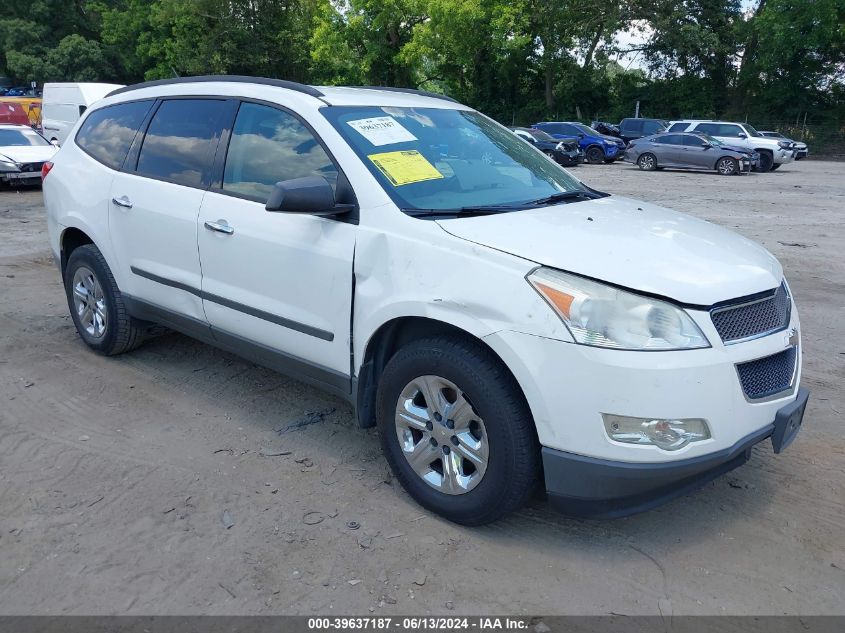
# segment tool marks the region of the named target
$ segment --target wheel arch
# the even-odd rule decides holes
[[[60,262],[62,275],[64,275],[69,257],[75,249],[88,244],[96,245],[94,240],[84,231],[76,227],[65,227],[61,234],[59,242],[60,246]]]
[[[733,156],[729,155],[721,155],[715,160],[713,164],[713,168],[714,170],[718,169],[718,165],[720,161],[726,158],[729,158],[735,162],[739,162]]]
[[[357,419],[359,426],[366,428],[375,426],[376,393],[381,374],[389,361],[401,347],[415,340],[432,336],[460,336],[488,351],[512,377],[527,405],[524,391],[518,380],[499,354],[481,338],[464,329],[447,322],[423,316],[404,316],[394,318],[384,323],[375,330],[369,338],[364,348],[364,354],[360,363],[353,395],[355,399]]]

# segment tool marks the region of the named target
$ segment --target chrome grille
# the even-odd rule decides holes
[[[798,348],[794,346],[776,354],[736,365],[738,376],[745,395],[749,400],[756,400],[786,391],[792,386],[795,373]]]
[[[716,329],[724,343],[734,343],[744,339],[769,334],[786,328],[789,324],[791,308],[791,301],[786,287],[783,282],[778,288],[767,296],[750,301],[714,308],[711,312],[711,318]]]

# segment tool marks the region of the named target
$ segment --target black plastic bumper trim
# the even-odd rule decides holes
[[[654,463],[621,462],[588,457],[544,447],[542,453],[546,487],[550,503],[565,514],[589,518],[615,518],[638,513],[656,507],[685,494],[745,463],[750,456],[752,447],[771,436],[775,425],[770,424],[740,440],[731,447],[714,453],[679,461]]]

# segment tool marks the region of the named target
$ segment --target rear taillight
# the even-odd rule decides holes
[[[48,161],[49,162],[45,162],[42,166],[41,173],[41,177],[42,183],[46,177],[53,167],[53,163]]]

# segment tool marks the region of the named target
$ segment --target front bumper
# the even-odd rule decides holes
[[[780,149],[773,153],[773,157],[774,163],[779,164],[792,162],[794,159],[794,151],[791,149]]]
[[[669,499],[746,461],[745,450],[772,435],[778,413],[801,399],[800,325],[794,303],[788,328],[761,337],[724,345],[707,311],[687,311],[713,346],[705,349],[653,352],[602,349],[506,330],[489,335],[484,339],[511,369],[528,401],[543,450],[548,490],[552,497],[561,497],[574,511],[601,516],[636,512]],[[602,414],[655,419],[704,418],[712,433],[709,439],[693,442],[676,451],[665,451],[651,445],[625,444],[611,440],[605,431]],[[797,349],[789,382],[771,395],[763,391],[747,394],[743,381],[745,369],[793,348]]]
[[[564,166],[573,166],[578,164],[583,161],[584,155],[583,151],[577,150],[556,150],[554,154],[555,162]]]
[[[741,439],[732,446],[714,453],[679,461],[658,463],[629,463],[587,457],[543,447],[542,453],[545,481],[550,503],[566,514],[594,518],[614,518],[648,510],[696,489],[719,476],[744,464],[749,458],[753,447],[771,437],[775,453],[779,453],[791,443],[800,429],[809,393],[806,389],[800,389],[795,401],[779,409],[773,422]]]

